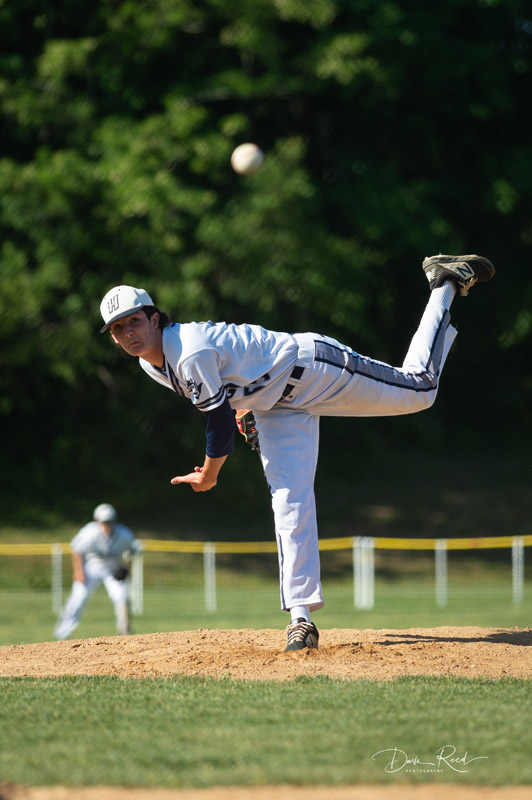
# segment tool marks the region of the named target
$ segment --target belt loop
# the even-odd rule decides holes
[[[299,366],[295,366],[290,374],[290,378],[296,380],[300,380],[302,376],[304,371],[304,367]],[[281,399],[288,397],[294,389],[294,385],[288,382],[281,396]]]

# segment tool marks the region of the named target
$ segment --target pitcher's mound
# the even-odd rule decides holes
[[[340,629],[320,630],[320,650],[306,650],[293,653],[283,652],[286,643],[284,630],[225,630],[209,629],[181,632],[109,637],[0,647],[0,676],[49,677],[67,675],[109,675],[138,678],[176,675],[223,676],[248,680],[290,680],[300,676],[321,675],[336,679],[361,679],[386,680],[405,675],[435,675],[496,678],[505,677],[529,678],[532,674],[532,636],[529,629],[463,628],[440,627],[431,629],[388,630]]]

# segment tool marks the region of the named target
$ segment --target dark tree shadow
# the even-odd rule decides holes
[[[485,635],[467,637],[430,635],[401,633],[392,633],[386,634],[387,639],[374,643],[384,645],[384,646],[401,643],[404,644],[414,644],[422,642],[455,642],[468,643],[489,642],[497,644],[507,644],[521,646],[532,646],[532,631],[528,629],[515,631],[509,630],[503,630]]]

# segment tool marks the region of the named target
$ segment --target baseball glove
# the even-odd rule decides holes
[[[117,580],[122,581],[126,579],[129,573],[128,567],[124,565],[120,565],[114,570],[113,577]]]
[[[259,433],[256,427],[255,419],[252,410],[248,409],[240,409],[236,411],[236,422],[238,429],[252,449],[260,453],[259,438]]]

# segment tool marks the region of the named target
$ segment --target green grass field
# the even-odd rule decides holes
[[[398,628],[472,625],[486,627],[529,627],[532,618],[527,598],[532,596],[532,584],[525,585],[525,602],[518,606],[512,604],[511,585],[505,580],[491,579],[488,584],[483,580],[454,583],[450,586],[448,604],[444,609],[436,607],[433,584],[426,581],[414,585],[409,581],[376,581],[376,606],[371,610],[358,610],[354,607],[352,582],[335,581],[325,586],[326,606],[313,617],[320,628]],[[276,581],[260,581],[252,587],[239,585],[219,590],[216,612],[205,611],[203,588],[199,586],[183,588],[168,587],[146,589],[144,593],[144,612],[133,617],[134,633],[145,633],[203,628],[281,628],[287,624],[287,615],[280,611]],[[49,590],[30,590],[0,589],[0,644],[16,644],[51,640],[56,617],[51,608],[51,596]],[[86,638],[115,633],[112,605],[101,587],[90,600],[81,623],[72,638]]]
[[[348,581],[335,581],[325,587],[326,605],[314,618],[319,628],[399,628],[472,625],[486,627],[529,627],[532,618],[526,598],[532,595],[532,585],[525,586],[525,602],[519,606],[512,605],[511,587],[508,581],[492,578],[488,584],[484,580],[454,583],[450,586],[448,606],[443,608],[436,607],[433,584],[426,581],[413,584],[409,581],[377,581],[375,609],[359,610],[354,608],[352,583]],[[197,585],[184,588],[167,587],[146,589],[144,595],[144,613],[133,617],[134,633],[144,633],[209,628],[283,628],[288,622],[287,614],[280,612],[276,581],[255,581],[253,588],[239,584],[219,590],[217,612],[205,611],[203,588]],[[0,589],[0,645],[26,643],[51,640],[56,617],[51,608],[50,590],[32,590]],[[90,600],[81,623],[72,638],[84,638],[115,634],[112,604],[101,587]]]
[[[157,680],[92,677],[45,679],[0,679],[0,780],[31,785],[98,785],[185,787],[276,784],[332,784],[435,782],[492,785],[531,784],[530,681],[409,677],[384,683],[308,678],[283,683],[177,677]],[[376,580],[376,608],[366,611],[354,609],[352,580],[344,572],[324,577],[326,607],[314,616],[326,643],[326,628],[402,628],[443,626],[528,627],[530,620],[528,605],[532,584],[525,584],[525,603],[514,607],[507,565],[453,569],[449,583],[449,604],[438,609],[430,569],[390,571]],[[166,570],[148,579],[144,594],[144,613],[133,618],[135,633],[210,628],[283,628],[288,617],[279,610],[276,578],[221,569],[218,576],[218,606],[216,612],[205,612],[201,572]],[[0,589],[0,644],[50,641],[56,616],[51,610],[51,590],[31,573],[24,587],[5,581]],[[115,634],[111,604],[102,588],[94,596],[73,639]],[[454,747],[456,762],[446,760]]]
[[[340,682],[322,678],[305,678],[286,683],[202,679],[186,677],[158,680],[78,677],[55,679],[1,679],[2,702],[0,706],[0,774],[4,781],[34,785],[99,785],[186,787],[275,784],[333,785],[367,783],[434,782],[492,785],[532,783],[530,711],[530,681],[507,679],[494,681],[445,678],[406,678],[384,683],[365,681]]]

